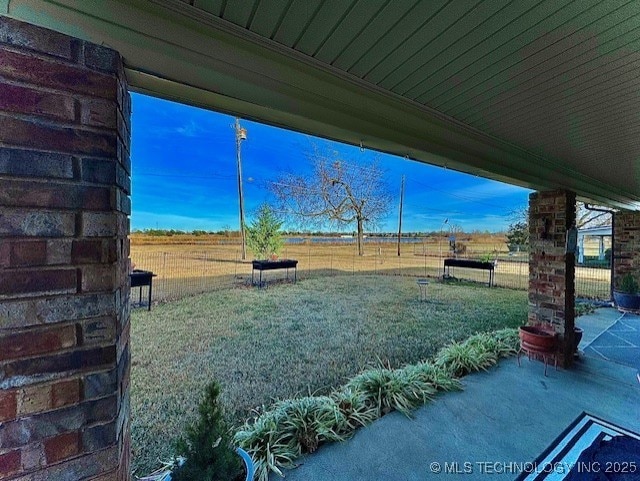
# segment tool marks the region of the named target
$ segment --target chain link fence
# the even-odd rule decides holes
[[[354,246],[346,243],[324,244],[320,245],[311,242],[287,245],[280,258],[298,259],[297,276],[299,280],[334,276],[357,275],[381,275],[436,278],[443,276],[443,259],[450,256],[449,244],[421,241],[417,239],[409,245],[402,243],[400,256],[397,255],[397,246],[391,242],[367,243],[364,256],[358,256]],[[161,251],[159,246],[133,246],[131,257],[136,268],[152,271],[157,275],[153,282],[153,301],[167,301],[219,289],[251,287],[252,265],[250,260],[241,261],[240,245],[222,245],[196,251],[200,246],[170,246],[171,250]],[[495,262],[494,281],[496,286],[524,290],[528,289],[529,269],[527,253],[501,253],[489,246],[475,246],[457,257]],[[608,266],[596,267],[576,266],[576,295],[580,297],[609,301],[610,295],[611,270]],[[488,283],[488,271],[456,267],[449,270],[451,276],[457,279]],[[287,274],[284,270],[262,272],[267,284],[284,281]],[[132,300],[139,300],[138,292],[133,291]],[[289,279],[293,279],[293,272],[288,272]],[[147,299],[144,290],[141,298]]]

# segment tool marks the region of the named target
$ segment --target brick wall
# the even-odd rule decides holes
[[[529,200],[529,223],[530,243],[529,266],[529,311],[528,318],[529,324],[540,325],[547,327],[558,333],[561,341],[560,363],[565,366],[571,363],[573,357],[572,352],[573,332],[575,316],[575,254],[566,252],[566,232],[574,224],[576,216],[575,207],[575,194],[567,191],[545,191],[531,194]]]
[[[128,480],[129,450],[129,343],[128,280],[130,192],[130,101],[119,55],[112,50],[0,16],[0,480]]]
[[[614,228],[613,265],[613,270],[614,286],[617,286],[625,274],[630,273],[640,281],[640,212],[620,211],[615,214]]]

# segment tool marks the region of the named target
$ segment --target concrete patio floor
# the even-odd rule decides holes
[[[414,420],[393,412],[356,433],[348,442],[324,445],[315,453],[302,459],[298,468],[285,472],[288,481],[409,481],[461,477],[465,479],[486,479],[498,476],[504,479],[513,479],[518,474],[504,467],[510,464],[533,461],[583,411],[640,433],[640,386],[636,379],[636,369],[583,355],[570,371],[549,369],[548,377],[544,377],[541,363],[524,358],[519,368],[515,359],[507,359],[488,372],[467,376],[463,381],[465,391],[445,394],[416,411]],[[580,318],[578,323],[585,331],[582,347],[593,341],[621,316],[614,309],[599,309],[596,313]],[[445,473],[446,468],[455,469],[455,462],[461,471],[464,463],[471,463],[472,473]]]
[[[594,331],[594,326],[598,325],[600,320],[614,318],[607,329],[599,333],[591,340],[585,344],[581,343],[585,356],[608,360],[620,364],[640,369],[640,316],[627,313],[622,314],[612,309],[599,310],[597,314],[588,316],[580,320],[587,330]]]

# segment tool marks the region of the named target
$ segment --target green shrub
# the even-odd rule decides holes
[[[586,301],[575,302],[575,317],[579,317],[594,312],[598,306],[594,302]]]
[[[482,262],[492,262],[494,255],[491,253],[486,253],[484,254],[479,256],[479,261]]]
[[[626,273],[622,278],[618,285],[618,289],[617,290],[623,293],[629,294],[633,295],[638,294],[639,288],[638,282],[636,280],[630,273]]]
[[[193,480],[210,481],[226,481],[233,480],[242,473],[241,461],[232,446],[230,432],[224,420],[218,401],[220,390],[218,383],[214,381],[207,386],[205,396],[198,409],[199,417],[197,421],[186,429],[186,438],[179,439],[176,446],[179,453],[185,456],[186,460],[182,466],[175,466],[171,477],[176,481],[189,481]]]
[[[283,246],[283,242],[280,231],[283,222],[277,218],[274,209],[265,203],[260,206],[258,210],[256,219],[249,225],[245,225],[247,247],[251,250],[258,259],[267,259],[272,255],[278,254]]]

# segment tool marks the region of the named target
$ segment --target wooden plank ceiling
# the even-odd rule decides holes
[[[640,4],[639,0],[102,0],[0,0],[1,13],[115,48],[122,53],[130,86],[135,90],[355,144],[536,189],[563,188],[574,190],[581,198],[640,211]]]
[[[637,187],[640,152],[640,4],[635,0],[580,0],[576,1],[502,0],[478,1],[462,0],[192,0],[190,5],[391,92],[434,109],[482,131],[544,156],[563,159],[589,175],[611,184],[619,183],[621,171],[628,173],[625,185],[631,192]],[[616,169],[608,168],[613,158]]]

